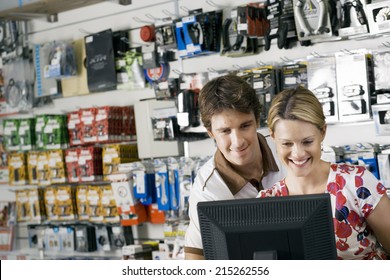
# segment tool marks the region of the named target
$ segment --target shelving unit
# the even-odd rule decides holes
[[[29,20],[29,41],[33,44],[40,44],[55,40],[74,40],[82,38],[89,34],[109,28],[116,30],[130,29],[131,41],[135,46],[144,44],[139,37],[139,31],[141,26],[152,23],[149,15],[155,18],[165,18],[169,14],[180,16],[185,16],[184,10],[202,7],[205,11],[209,11],[237,6],[249,2],[242,0],[220,0],[217,7],[209,5],[207,1],[171,0],[133,1],[132,5],[122,6],[112,1],[55,1],[61,3],[91,2],[87,5],[69,6],[58,10],[37,8],[33,12],[46,14],[59,13],[59,21],[50,23],[41,18]],[[180,72],[187,73],[204,72],[210,69],[220,70],[225,69],[232,69],[234,65],[244,68],[254,67],[261,63],[270,64],[279,64],[286,58],[293,60],[305,57],[314,53],[323,54],[329,54],[345,49],[349,50],[361,48],[373,49],[384,48],[389,39],[384,36],[373,36],[373,37],[317,43],[308,47],[303,47],[296,45],[289,49],[278,49],[276,42],[272,42],[270,51],[262,51],[257,55],[235,58],[221,56],[216,54],[175,61],[171,63],[171,73],[170,77],[177,77]],[[22,118],[39,114],[64,113],[78,108],[109,105],[133,105],[141,100],[154,97],[154,91],[150,87],[145,89],[132,91],[118,90],[59,99],[54,99],[52,107],[36,108],[31,115],[21,115]],[[329,124],[324,145],[339,146],[359,142],[373,142],[383,144],[390,144],[390,136],[376,136],[374,122],[370,121],[355,123],[345,123]],[[120,258],[120,252],[100,253],[96,252],[86,253],[59,254],[39,251],[28,248],[26,227],[20,226],[17,235],[17,243],[13,252],[0,252],[0,258],[7,256],[11,258],[60,258],[75,257]],[[154,239],[163,239],[163,225],[144,224],[134,227],[134,238],[144,237]],[[211,155],[215,149],[214,142],[210,139],[187,143],[189,147],[186,156]],[[15,200],[14,190],[29,186],[0,186],[0,196],[2,200]],[[258,131],[267,135],[267,129],[263,128]],[[29,9],[22,12],[31,12]],[[0,17],[3,15],[0,10]]]

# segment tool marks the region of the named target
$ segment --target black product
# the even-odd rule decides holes
[[[265,43],[264,49],[267,51],[270,49],[272,40],[277,38],[277,45],[279,49],[288,49],[292,41],[296,40],[296,35],[290,37],[288,32],[296,34],[296,29],[294,19],[294,14],[292,8],[292,1],[290,4],[290,8],[288,4],[287,5],[285,0],[276,1],[268,0],[267,5],[268,12],[270,19],[270,27],[264,37]]]
[[[86,61],[88,84],[88,88],[90,92],[96,92],[112,90],[116,89],[117,81],[115,65],[112,30],[108,29],[85,37]]]
[[[312,195],[302,195],[275,197],[202,202],[198,202],[198,212],[205,259],[278,259],[336,259],[337,255],[330,198],[330,194],[316,194]]]
[[[352,22],[351,21],[351,13],[355,13],[358,21],[360,25],[364,25],[367,24],[367,20],[362,3],[358,0],[352,0],[354,1],[349,1],[344,3],[343,7],[342,20],[341,27],[344,28],[350,27]],[[354,10],[351,10],[353,6]]]
[[[179,93],[178,98],[178,103],[179,113],[188,113],[188,119],[184,122],[179,122],[180,127],[181,126],[185,126],[196,127],[200,125],[199,113],[198,102],[198,92],[197,92],[193,90],[184,90],[183,92]]]

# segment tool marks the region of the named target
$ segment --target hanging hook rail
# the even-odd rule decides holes
[[[141,19],[137,17],[133,17],[133,20],[139,23],[153,24],[153,22],[142,20]]]
[[[179,16],[173,13],[166,9],[163,9],[162,12],[169,17],[175,18],[179,17]]]
[[[206,0],[206,3],[211,6],[215,8],[222,9],[227,9],[232,7],[230,7],[217,4],[210,0]]]

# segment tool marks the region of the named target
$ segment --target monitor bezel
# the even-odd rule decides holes
[[[243,246],[234,243],[241,242],[238,235],[243,234],[263,232],[278,232],[283,235],[285,231],[293,232],[295,236],[286,238],[294,238],[295,242],[288,240],[280,240],[288,244],[288,250],[293,250],[287,258],[285,251],[282,255],[288,259],[337,259],[337,255],[330,195],[328,192],[319,194],[300,195],[258,198],[241,199],[199,202],[197,207],[204,254],[205,259],[243,259],[238,256],[242,248],[248,249],[249,245]],[[273,257],[275,252],[261,252],[259,259],[266,258],[270,253]],[[228,236],[232,234],[237,235],[233,239]],[[235,240],[236,242],[230,242],[226,240]],[[248,255],[243,253],[240,255]]]

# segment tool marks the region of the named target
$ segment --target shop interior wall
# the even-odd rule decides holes
[[[201,8],[205,11],[219,10],[228,7],[234,7],[251,1],[233,0],[198,1],[188,0],[151,0],[145,1],[133,0],[133,4],[128,6],[121,6],[115,1],[110,1],[58,14],[59,22],[51,23],[47,22],[45,18],[32,19],[29,23],[29,44],[39,44],[56,40],[75,40],[96,32],[110,28],[114,31],[130,29],[132,46],[143,45],[139,35],[140,27],[152,23],[151,18],[164,18],[168,15],[185,16],[186,10]],[[381,36],[373,39],[340,41],[320,43],[307,47],[302,47],[297,45],[290,49],[278,49],[274,39],[270,51],[261,51],[258,55],[236,58],[224,57],[217,54],[213,55],[181,60],[171,63],[171,77],[177,77],[179,72],[189,73],[209,71],[211,69],[215,70],[232,69],[236,67],[248,68],[263,63],[277,64],[287,58],[293,60],[305,57],[313,53],[322,54],[329,54],[344,50],[351,50],[361,48],[378,49],[388,42],[389,38]],[[131,91],[119,90],[82,96],[56,99],[51,107],[35,109],[33,114],[67,112],[79,108],[108,105],[126,105],[135,104],[141,99],[153,97],[154,93],[152,89],[145,89]],[[390,143],[390,136],[376,136],[374,121],[369,121],[357,123],[343,123],[329,125],[324,145],[338,145],[353,144],[359,142],[384,143]],[[138,226],[135,232],[136,237],[162,238],[162,226],[148,225]],[[190,155],[201,155],[205,150],[209,155],[214,149],[214,143],[210,139],[196,143],[190,143],[191,149]],[[1,192],[0,196],[4,199],[14,199],[14,192]],[[267,133],[267,129],[262,128],[260,132]],[[205,142],[210,148],[204,149]]]

